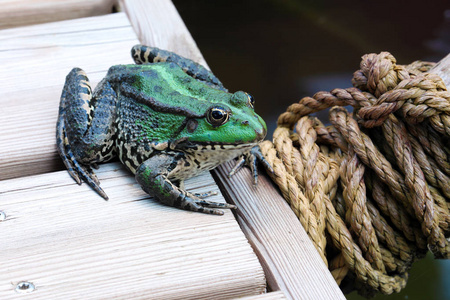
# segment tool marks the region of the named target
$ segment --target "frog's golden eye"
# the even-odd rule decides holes
[[[247,97],[247,104],[248,104],[250,108],[254,108],[254,103],[255,101],[252,95],[248,93],[246,93]]]
[[[209,123],[215,127],[225,124],[228,120],[229,118],[229,114],[227,110],[226,111],[223,107],[217,106],[213,106],[215,107],[211,107],[207,113],[206,119]]]

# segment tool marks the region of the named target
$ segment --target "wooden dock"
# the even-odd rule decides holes
[[[76,1],[66,1],[64,7],[57,6],[54,1],[26,1],[10,1],[0,8],[0,28],[14,27],[0,30],[0,129],[0,212],[0,233],[2,240],[0,247],[0,299],[308,299],[345,299],[295,216],[268,179],[262,176],[258,187],[253,187],[246,169],[230,179],[226,178],[229,163],[215,171],[219,186],[226,192],[224,196],[239,206],[235,215],[228,210],[223,217],[182,211],[159,204],[143,192],[130,174],[118,163],[103,164],[96,173],[110,199],[107,203],[85,184],[78,186],[65,171],[56,151],[55,140],[55,127],[60,95],[66,74],[75,66],[83,68],[95,87],[111,65],[132,63],[129,51],[134,44],[142,43],[173,51],[207,65],[171,1],[167,0],[140,1],[136,0],[120,1],[122,12],[111,13],[114,1],[85,1],[82,10]],[[219,189],[211,175],[207,173],[186,182],[188,190],[199,192]],[[220,193],[211,201],[226,201]]]

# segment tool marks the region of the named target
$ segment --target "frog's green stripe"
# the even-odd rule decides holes
[[[120,88],[123,95],[130,98],[134,99],[139,103],[143,104],[158,112],[175,114],[179,115],[183,115],[190,118],[201,118],[205,116],[205,112],[201,113],[203,114],[196,113],[181,106],[175,106],[169,105],[157,100],[152,97],[147,95],[140,91],[138,91],[133,87],[127,84],[123,84]]]
[[[191,60],[181,56],[175,53],[164,50],[154,47],[150,47],[142,45],[135,45],[131,51],[132,56],[135,62],[139,64],[161,62],[172,62],[180,66],[183,70],[185,72],[194,78],[202,81],[212,87],[220,90],[227,91],[223,85],[217,77],[210,71],[203,66]]]

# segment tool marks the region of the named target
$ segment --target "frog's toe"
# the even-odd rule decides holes
[[[92,169],[93,165],[86,165],[84,170],[87,175],[98,185],[100,185],[100,182],[96,175]],[[96,169],[98,169],[98,167],[96,164]]]
[[[210,214],[219,215],[224,215],[224,212],[220,210],[211,208],[205,208],[201,207],[198,211],[199,212]]]
[[[78,177],[78,173],[73,169],[72,165],[66,165],[68,171],[70,176],[75,180],[78,185],[81,185],[82,183],[82,182],[79,176]]]
[[[191,206],[189,210],[203,213],[217,215],[224,215],[224,213],[222,210],[211,207],[204,207],[198,204],[196,205]]]
[[[236,208],[236,206],[231,204],[225,203],[213,202],[211,201],[199,200],[195,202],[203,207],[214,208],[232,209]]]
[[[261,149],[258,144],[258,146],[256,146],[251,149],[251,153],[253,154],[253,159],[255,162],[254,166],[255,165],[256,167],[258,163],[261,163],[268,172],[272,173],[274,172],[273,168],[269,162],[265,157],[261,150]]]
[[[109,198],[102,188],[99,186],[100,182],[95,174],[92,170],[90,166],[84,166],[80,164],[79,164],[77,160],[73,160],[72,162],[77,173],[80,178],[84,181],[92,188],[101,196],[106,200],[110,199]]]
[[[245,155],[240,155],[242,156],[239,156],[237,161],[233,168],[232,168],[228,174],[228,176],[229,178],[233,176],[235,174],[244,166],[246,162],[246,158]]]
[[[85,173],[81,175],[82,179],[93,189],[101,196],[106,200],[110,199],[109,198],[102,188],[101,188],[97,182],[92,179],[92,177]]]
[[[193,195],[197,197],[202,199],[205,198],[216,195],[219,193],[215,191],[209,191],[205,193],[193,193]]]

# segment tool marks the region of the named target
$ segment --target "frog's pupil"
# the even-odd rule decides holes
[[[213,112],[212,110],[212,117],[217,120],[219,120],[223,118],[223,114],[222,111],[218,110],[214,110]]]

